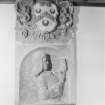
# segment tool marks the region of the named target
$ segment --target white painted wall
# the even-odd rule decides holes
[[[103,85],[104,79],[104,31],[105,30],[104,23],[104,8],[99,8],[81,7],[80,14],[79,13],[80,18],[79,23],[79,27],[77,37],[77,74],[78,78],[77,99],[77,105],[104,105],[104,83]],[[16,18],[14,6],[13,4],[0,4],[0,105],[14,105],[15,92],[14,87],[15,89],[15,64],[14,60],[15,56],[15,29],[14,31],[15,24],[15,20]]]
[[[104,47],[105,25],[104,27],[105,23],[104,12],[104,8],[90,8],[84,7],[86,8],[81,8],[80,13],[79,30],[78,34],[77,35],[77,54],[78,62],[77,60],[78,66],[77,64],[78,74],[78,105],[105,105],[104,102],[104,65]]]
[[[15,46],[14,48],[15,44],[15,37],[14,39],[15,33],[14,29],[15,25],[15,12],[14,5],[8,4],[9,5],[4,4],[0,4],[0,105],[14,105],[14,89],[15,79],[14,81],[15,75],[15,70],[14,68],[15,64],[14,60],[15,56],[14,53],[15,55]]]

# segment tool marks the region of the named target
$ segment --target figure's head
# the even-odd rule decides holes
[[[35,16],[35,21],[39,29],[42,33],[46,32],[50,32],[54,30],[57,24],[57,23],[56,19],[58,14],[57,7],[56,5],[49,0],[37,0],[33,7],[33,12]]]
[[[45,71],[51,71],[52,67],[52,65],[51,58],[49,54],[45,54],[42,58],[42,69]]]

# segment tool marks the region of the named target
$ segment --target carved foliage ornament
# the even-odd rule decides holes
[[[17,15],[17,19],[16,32],[17,30],[16,38],[20,40],[20,41],[29,42],[34,42],[38,40],[45,41],[65,41],[69,40],[72,35],[74,34],[75,28],[75,18],[77,13],[76,12],[76,8],[74,8],[72,0],[17,0],[16,7]]]

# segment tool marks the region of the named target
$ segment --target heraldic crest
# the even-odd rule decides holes
[[[17,40],[24,42],[29,42],[33,43],[37,41],[43,41],[52,42],[57,41],[57,42],[61,41],[66,41],[66,42],[73,36],[75,29],[76,21],[75,23],[77,17],[76,14],[77,14],[76,9],[73,5],[73,1],[71,0],[17,0],[16,7],[17,16],[16,29],[16,36]]]

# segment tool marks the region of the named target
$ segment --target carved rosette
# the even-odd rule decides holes
[[[75,36],[77,20],[78,20],[78,8],[73,6],[73,1],[71,0],[17,0],[16,5],[17,18],[16,27],[16,40],[20,41],[21,42],[31,43],[40,42],[68,42],[71,38]]]

